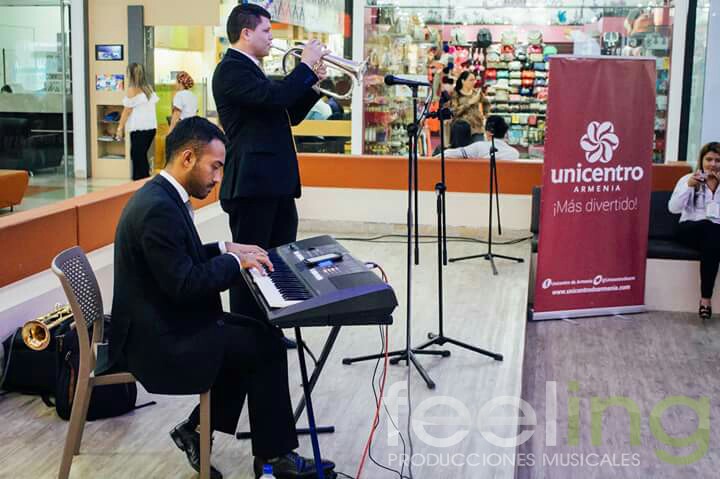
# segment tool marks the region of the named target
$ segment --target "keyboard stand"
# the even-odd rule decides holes
[[[304,393],[294,412],[294,417],[297,424],[306,407],[312,391],[316,384],[339,334],[341,326],[333,326],[326,340],[317,363],[307,384],[308,388],[306,390],[303,382]],[[297,428],[297,435],[304,435],[312,434],[313,427],[316,434],[335,433],[335,426],[316,426],[313,418],[313,424],[308,428]],[[298,343],[298,355],[302,354],[301,365],[301,375],[305,362],[303,344],[297,327],[296,330],[296,339]],[[236,439],[251,439],[251,432],[236,432]],[[308,417],[310,417],[310,410],[308,407]],[[307,369],[305,369],[304,375],[307,376]]]

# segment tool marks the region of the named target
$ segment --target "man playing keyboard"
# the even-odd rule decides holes
[[[161,394],[196,394],[211,390],[211,429],[234,435],[245,396],[248,397],[255,475],[260,476],[264,463],[272,464],[277,479],[314,476],[314,462],[293,452],[298,444],[289,392],[286,350],[280,330],[263,320],[223,312],[219,294],[241,279],[241,269],[274,270],[265,251],[258,247],[222,242],[202,244],[194,225],[190,197],[205,198],[220,180],[225,158],[225,136],[217,127],[201,117],[192,117],[179,122],[166,140],[166,168],[136,192],[124,209],[116,231],[112,317],[111,357],[132,373],[149,392]],[[185,452],[192,467],[199,472],[199,406],[169,434],[177,446]],[[327,477],[335,477],[332,462],[322,461]],[[221,479],[223,474],[212,467],[212,479]]]

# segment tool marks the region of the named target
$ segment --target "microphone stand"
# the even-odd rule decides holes
[[[412,364],[426,383],[429,389],[435,389],[435,383],[430,377],[427,372],[417,359],[415,355],[434,355],[446,357],[450,355],[450,351],[445,350],[437,351],[420,350],[411,348],[412,288],[412,277],[413,229],[415,233],[415,265],[419,260],[419,252],[417,231],[418,181],[418,149],[417,149],[420,118],[418,118],[418,84],[406,84],[412,89],[413,117],[413,122],[407,126],[408,140],[408,202],[406,222],[407,264],[406,277],[407,285],[406,308],[406,344],[404,349],[389,352],[388,356],[393,358],[393,364],[405,360],[408,368]],[[347,365],[357,362],[380,359],[386,356],[382,353],[351,358],[345,358],[341,361]]]
[[[443,266],[447,264],[446,204],[446,185],[444,143],[444,121],[452,117],[451,111],[444,106],[445,100],[441,99],[438,111],[427,116],[439,118],[440,122],[440,139],[441,181],[435,185],[436,199],[437,231],[438,302],[438,333],[427,333],[428,341],[412,349],[415,353],[422,351],[431,346],[443,346],[447,343],[481,354],[488,356],[498,361],[503,361],[503,355],[485,350],[462,342],[444,335]],[[403,359],[402,357],[397,357],[390,361],[394,364]],[[449,354],[442,354],[446,358]]]
[[[499,274],[493,258],[500,258],[520,263],[525,262],[523,258],[509,256],[492,253],[493,239],[492,233],[493,229],[493,196],[495,196],[496,203],[499,235],[502,235],[499,200],[499,190],[497,174],[496,157],[497,150],[495,146],[494,135],[491,137],[489,183],[489,214],[488,225],[489,229],[488,242],[488,251],[484,254],[472,255],[454,258],[449,258],[450,263],[469,259],[480,258],[490,261],[494,276]]]

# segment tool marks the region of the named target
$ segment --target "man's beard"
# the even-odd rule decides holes
[[[197,170],[197,163],[191,171],[188,177],[187,185],[188,187],[188,192],[190,196],[200,199],[204,199],[208,196],[214,185],[214,183],[210,184],[204,184],[198,177]]]

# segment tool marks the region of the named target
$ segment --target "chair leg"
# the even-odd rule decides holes
[[[200,395],[200,479],[210,479],[210,451],[211,439],[210,416],[210,392],[208,391]]]
[[[92,389],[89,385],[89,381],[86,377],[85,380],[79,380],[75,394],[65,443],[58,478],[61,479],[67,479],[69,475],[74,455],[78,453],[85,423],[88,400]]]
[[[86,420],[90,402],[94,386],[89,384],[86,394],[84,396],[84,401],[82,405],[81,413],[81,417],[83,422],[83,427],[80,428],[75,450],[73,455],[79,455],[80,449],[81,444],[84,433],[84,427]]]

